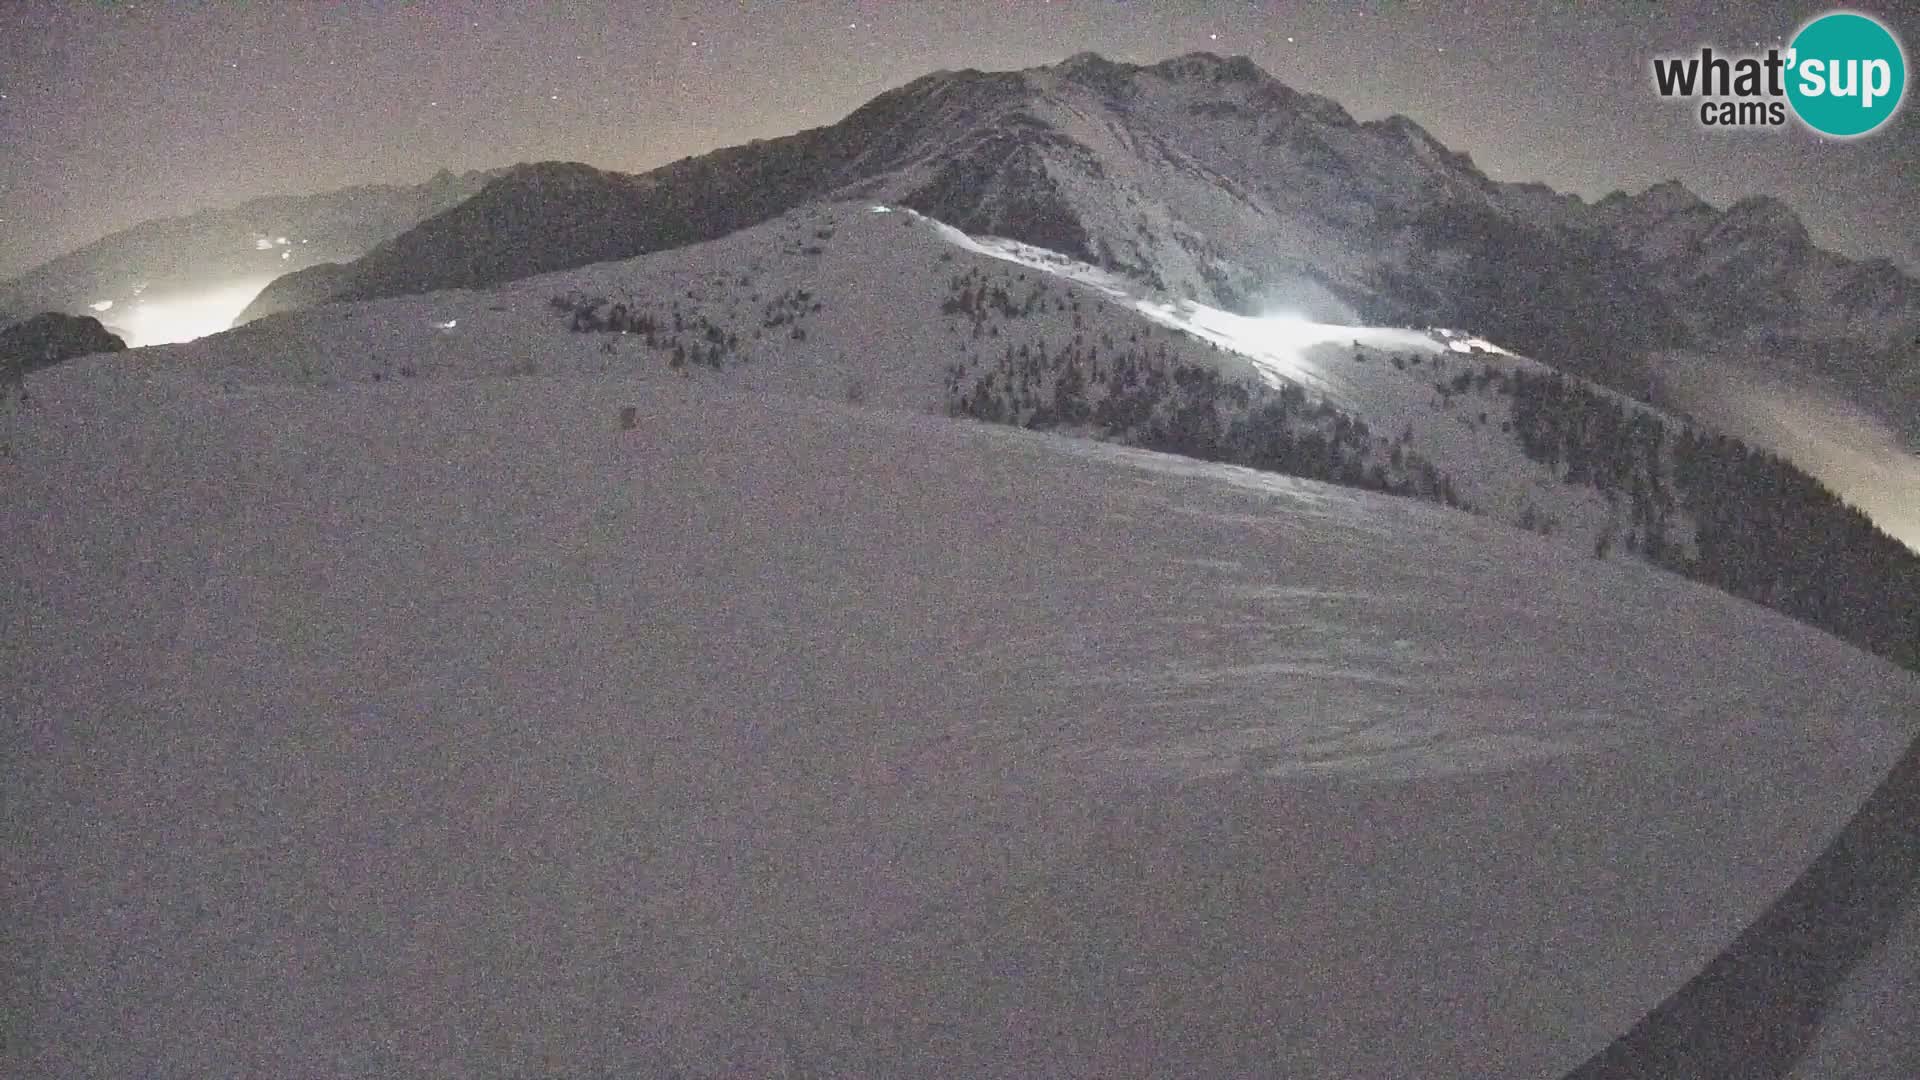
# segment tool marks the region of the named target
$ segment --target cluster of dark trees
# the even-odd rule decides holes
[[[1029,318],[1039,312],[1071,313],[1075,330],[1085,329],[1081,298],[1071,289],[1064,289],[1058,297],[1043,281],[1027,282],[1025,272],[1018,272],[1012,281],[993,281],[977,267],[951,277],[949,295],[942,301],[941,312],[945,317],[963,316],[970,322],[971,337],[1000,336],[997,322]]]
[[[1920,671],[1920,559],[1807,474],[1777,456],[1750,448],[1738,439],[1682,425],[1676,434],[1658,414],[1625,406],[1618,399],[1560,375],[1517,372],[1492,377],[1512,395],[1512,426],[1522,449],[1533,460],[1563,469],[1566,482],[1591,485],[1613,502],[1630,501],[1633,527],[1627,542],[1649,560],[1698,581],[1789,615],[1902,665]],[[1668,539],[1676,510],[1683,511],[1694,527],[1693,553]]]
[[[1628,525],[1622,541],[1627,550],[1665,567],[1677,553],[1672,538],[1679,501],[1669,481],[1669,442],[1665,423],[1649,410],[1632,408],[1616,397],[1595,391],[1556,372],[1500,371],[1488,365],[1479,372],[1457,375],[1453,387],[1457,393],[1465,383],[1483,389],[1490,385],[1512,396],[1510,430],[1527,458],[1555,469],[1566,483],[1593,487],[1613,508],[1626,504]]]
[[[676,300],[665,315],[658,316],[623,302],[609,302],[608,298],[570,294],[553,297],[549,303],[555,311],[568,317],[571,332],[631,335],[640,339],[647,348],[664,352],[669,366],[677,371],[702,366],[721,371],[729,357],[740,363],[752,358],[741,351],[739,335],[712,322],[702,313],[685,314]],[[788,336],[804,340],[806,330],[798,324],[803,315],[820,311],[822,305],[804,290],[795,290],[768,304],[764,327],[792,324]]]
[[[1688,430],[1675,442],[1675,480],[1696,523],[1698,557],[1688,569],[1696,579],[1786,613],[1912,669],[1920,670],[1920,558],[1873,525],[1866,515],[1781,458],[1749,448],[1735,438]]]
[[[1027,317],[1044,308],[1050,292],[1037,283],[1028,288],[1017,304],[1003,283],[988,284],[982,277],[977,286],[972,282],[979,271],[971,269],[967,275],[954,276],[951,283],[951,293],[942,303],[941,314],[950,316],[963,314],[977,322],[986,320],[990,315],[997,314],[1006,319]]]
[[[762,314],[761,329],[775,329],[789,325],[788,336],[795,340],[806,340],[806,331],[800,322],[804,317],[821,311],[823,305],[810,291],[802,289],[792,289],[765,303]]]

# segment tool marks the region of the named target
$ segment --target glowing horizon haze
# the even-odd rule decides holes
[[[197,291],[173,295],[165,299],[137,299],[127,306],[114,308],[117,314],[111,323],[131,348],[186,342],[228,330],[232,323],[274,278],[268,277],[240,279]]]

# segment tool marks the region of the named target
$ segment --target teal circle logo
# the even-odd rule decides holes
[[[1816,18],[1801,29],[1790,44],[1787,95],[1796,115],[1816,132],[1838,138],[1849,138],[1869,133],[1886,123],[1895,113],[1903,97],[1907,75],[1903,49],[1890,30],[1871,17],[1851,12],[1835,12]]]

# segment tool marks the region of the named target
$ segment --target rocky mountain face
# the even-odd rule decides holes
[[[480,190],[494,173],[474,172],[458,175],[444,171],[423,184],[407,186],[370,185],[310,196],[271,197],[178,218],[151,221],[111,235],[0,285],[0,312],[58,311],[77,315],[97,310],[109,325],[130,305],[196,292],[230,282],[265,279],[325,262],[354,260],[382,242],[451,207]]]
[[[677,247],[727,234],[937,155],[948,132],[979,123],[1025,91],[1018,74],[988,75],[975,72],[963,77],[934,76],[877,98],[838,124],[689,158],[635,177],[574,163],[550,162],[514,167],[472,198],[379,246],[347,267],[320,269],[273,282],[236,321],[240,322],[329,300],[366,299],[452,288],[487,286],[536,274]]]
[[[1246,59],[1199,53],[1141,67],[1086,54],[1020,73],[938,72],[882,95],[833,126],[727,149],[632,177],[559,162],[514,168],[472,197],[346,264],[276,281],[242,319],[333,299],[363,299],[499,282],[711,239],[818,199],[868,197],[910,207],[969,231],[1021,239],[1126,274],[1155,288],[1247,313],[1283,309],[1320,318],[1460,326],[1644,397],[1658,390],[1653,357],[1666,349],[1711,352],[1787,370],[1807,369],[1862,396],[1908,395],[1920,360],[1920,285],[1886,261],[1855,262],[1814,247],[1798,217],[1775,199],[1751,198],[1719,211],[1674,183],[1589,204],[1535,184],[1498,184],[1404,116],[1359,123],[1334,101],[1293,90]]]

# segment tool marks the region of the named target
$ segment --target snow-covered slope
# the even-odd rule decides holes
[[[1599,563],[1489,522],[1430,506],[1051,436],[677,380],[610,376],[224,388],[200,373],[96,357],[37,374],[13,457],[0,462],[6,544],[8,809],[25,843],[8,862],[14,969],[8,1075],[777,1074],[1547,1076],[1578,1063],[1692,974],[1801,871],[1913,735],[1916,678],[1762,610],[1632,564]]]
[[[954,364],[974,375],[1006,355],[1081,349],[1205,366],[1252,385],[1295,385],[1364,424],[1382,440],[1373,461],[1405,455],[1425,460],[1451,481],[1461,501],[1509,524],[1539,529],[1589,553],[1603,536],[1625,551],[1632,509],[1560,478],[1558,469],[1528,459],[1506,420],[1512,404],[1487,376],[1549,370],[1455,331],[1342,326],[1289,317],[1253,319],[1151,292],[1120,276],[1015,240],[972,236],[916,213],[868,203],[809,206],[717,241],[520,281],[489,292],[450,292],[334,306],[279,315],[200,342],[141,354],[154,364],[180,364],[236,384],[264,381],[325,382],[460,375],[628,370],[658,380],[697,379],[924,411],[946,409],[940,385]],[[585,309],[604,326],[617,303],[629,321],[649,320],[654,333],[568,333],[573,312],[554,309],[556,297]],[[998,290],[1007,303],[972,312],[954,310],[962,290],[985,297]],[[1668,540],[1683,551],[1691,528],[1678,516]]]
[[[1896,1078],[1920,1075],[1920,1031],[1912,1022],[1920,1003],[1920,894],[1909,898],[1904,919],[1846,985],[1821,1028],[1821,1033],[1792,1074],[1792,1080],[1841,1080],[1845,1078]]]

